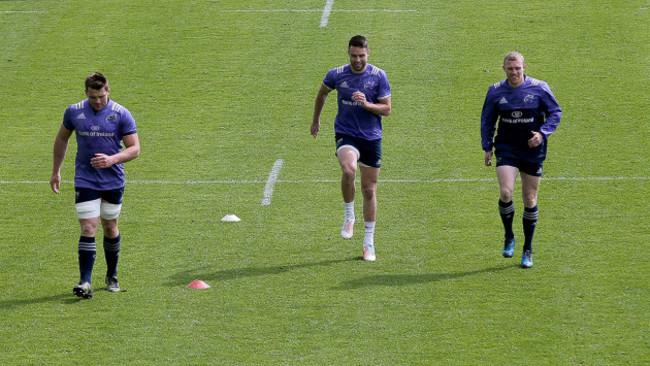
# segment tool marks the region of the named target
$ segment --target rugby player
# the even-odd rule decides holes
[[[485,153],[484,162],[487,167],[492,165],[493,150],[496,157],[496,170],[500,191],[498,207],[505,231],[505,237],[502,255],[507,258],[513,257],[515,249],[515,238],[512,227],[515,209],[512,199],[517,175],[521,177],[524,208],[523,221],[524,240],[521,264],[523,268],[533,267],[532,242],[538,218],[537,195],[547,153],[548,138],[557,128],[560,122],[562,111],[557,101],[546,82],[525,75],[526,66],[523,56],[518,52],[512,51],[505,56],[503,66],[507,78],[490,86],[486,95],[481,116],[481,127],[482,147]]]
[[[341,234],[345,240],[353,237],[355,219],[354,204],[356,189],[355,181],[358,167],[360,169],[365,234],[363,244],[363,259],[367,261],[376,261],[374,238],[377,206],[376,190],[381,163],[382,116],[388,116],[391,111],[391,90],[385,71],[368,63],[369,49],[367,40],[364,36],[358,35],[351,38],[348,45],[348,54],[350,63],[331,70],[326,74],[317,95],[311,127],[311,135],[316,138],[320,129],[320,117],[328,95],[331,91],[336,90],[338,97],[338,111],[334,124],[336,155],[342,170],[341,187],[345,212]]]

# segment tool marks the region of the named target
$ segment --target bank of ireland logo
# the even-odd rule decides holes
[[[512,117],[515,118],[520,118],[523,114],[523,112],[521,111],[513,111],[511,114]]]
[[[524,102],[526,103],[530,103],[534,101],[535,96],[531,94],[527,94],[525,98],[524,97]]]
[[[117,114],[112,114],[108,116],[106,120],[109,122],[115,122],[117,119]]]
[[[100,126],[92,126],[91,129],[93,131],[98,131],[100,130]]]

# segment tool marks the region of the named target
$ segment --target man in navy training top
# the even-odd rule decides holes
[[[548,138],[557,128],[560,122],[562,111],[547,83],[524,74],[526,66],[522,54],[512,51],[505,56],[503,66],[507,79],[490,86],[487,93],[481,115],[481,127],[482,147],[485,152],[485,166],[492,166],[493,147],[497,160],[496,169],[500,190],[499,210],[505,231],[505,239],[502,255],[510,259],[514,254],[515,240],[512,226],[515,209],[512,199],[515,181],[520,172],[524,207],[523,220],[524,241],[521,265],[525,269],[533,266],[532,249],[532,241],[538,217],[537,194],[542,174],[543,163],[547,153]],[[495,128],[498,119],[498,129]],[[495,130],[497,134],[493,141]]]
[[[341,184],[345,213],[341,234],[344,239],[350,239],[353,235],[353,226],[355,221],[354,202],[356,189],[355,182],[358,164],[360,168],[365,234],[363,244],[363,260],[372,261],[376,260],[374,240],[377,204],[376,189],[381,163],[382,116],[388,116],[391,111],[391,90],[385,71],[367,62],[369,54],[368,43],[365,37],[358,35],[351,38],[348,46],[349,64],[330,70],[325,77],[316,97],[311,133],[315,139],[320,129],[320,117],[328,94],[336,88],[338,96],[338,113],[334,122],[336,154],[342,170]]]
[[[91,284],[91,276],[96,256],[96,248],[95,237],[100,219],[104,234],[103,245],[107,266],[105,282],[107,291],[116,293],[120,290],[117,278],[117,266],[121,244],[121,237],[118,227],[118,219],[121,209],[125,183],[123,163],[135,159],[141,153],[135,122],[130,112],[125,108],[109,98],[110,89],[107,78],[100,73],[93,73],[85,79],[85,92],[88,98],[67,108],[64,114],[63,122],[55,139],[53,153],[53,170],[50,182],[52,189],[56,194],[60,193],[61,176],[60,172],[66,153],[70,136],[75,130],[77,143],[77,151],[75,165],[75,197],[76,211],[81,227],[81,234],[78,245],[80,281],[73,289],[74,295],[84,298],[92,298],[94,294]]]

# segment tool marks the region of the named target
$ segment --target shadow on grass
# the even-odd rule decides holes
[[[48,303],[62,303],[67,304],[76,303],[85,299],[75,298],[71,291],[70,293],[39,297],[37,298],[20,299],[8,300],[0,300],[0,313],[5,310],[12,310],[16,308],[30,305]]]
[[[168,280],[167,285],[173,287],[181,285],[185,286],[194,280],[199,279],[208,283],[231,280],[241,278],[269,275],[275,275],[299,269],[321,266],[327,266],[333,264],[360,260],[360,257],[354,257],[354,258],[331,260],[290,265],[284,265],[268,267],[250,267],[217,271],[213,271],[213,267],[204,267],[180,272],[174,275]]]
[[[472,271],[453,273],[439,273],[417,274],[387,274],[366,276],[346,281],[340,285],[330,289],[334,290],[351,290],[376,286],[402,286],[414,284],[419,284],[433,282],[442,281],[494,272],[517,268],[519,265],[506,265],[508,266],[493,267]]]

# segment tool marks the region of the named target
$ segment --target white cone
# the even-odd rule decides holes
[[[228,214],[221,219],[221,221],[226,222],[240,222],[241,220],[240,218],[233,214]]]

